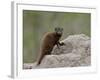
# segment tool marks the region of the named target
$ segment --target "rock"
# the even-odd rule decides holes
[[[49,68],[64,67],[73,67],[86,66],[90,66],[91,64],[91,48],[90,50],[91,45],[91,41],[89,37],[84,34],[81,34],[77,35],[71,35],[62,41],[60,41],[65,43],[65,45],[60,47],[60,48],[59,50],[57,46],[54,46],[54,48],[52,52],[51,51],[51,55],[46,55],[43,59],[40,65],[38,66],[36,66],[36,63],[32,64],[31,65],[30,64],[26,65],[24,63],[24,68],[26,69],[31,66],[31,69],[32,68]],[[28,65],[30,65],[29,67]]]

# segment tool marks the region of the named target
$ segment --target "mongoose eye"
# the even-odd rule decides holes
[[[60,31],[60,28],[58,26],[58,31]]]

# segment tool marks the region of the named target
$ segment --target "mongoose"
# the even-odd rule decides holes
[[[55,28],[55,31],[53,32],[46,33],[43,38],[41,46],[40,55],[38,59],[37,64],[38,66],[40,64],[45,55],[47,55],[51,54],[51,52],[54,46],[57,45],[58,49],[60,45],[61,46],[65,44],[64,43],[60,43],[59,40],[61,37],[63,32],[63,28],[60,28],[59,27]]]

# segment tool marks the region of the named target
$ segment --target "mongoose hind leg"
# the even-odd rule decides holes
[[[42,61],[45,56],[45,55],[49,55],[52,54],[48,51],[44,52],[46,53],[41,54],[41,57],[40,55],[38,62],[37,60],[37,65],[40,65]]]
[[[38,62],[37,60],[37,65],[41,65],[40,64],[42,60],[45,55],[41,55],[39,58]]]

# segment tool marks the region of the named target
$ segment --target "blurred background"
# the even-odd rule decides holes
[[[91,37],[91,14],[89,13],[81,13],[65,12],[59,12],[39,11],[27,10],[23,10],[23,63],[31,63],[35,62],[39,53],[40,46],[41,40],[43,36],[46,32],[53,32],[55,27],[63,27],[64,31],[63,30],[63,35],[61,39],[62,40],[66,38],[70,35],[77,34],[86,34],[86,35]]]

